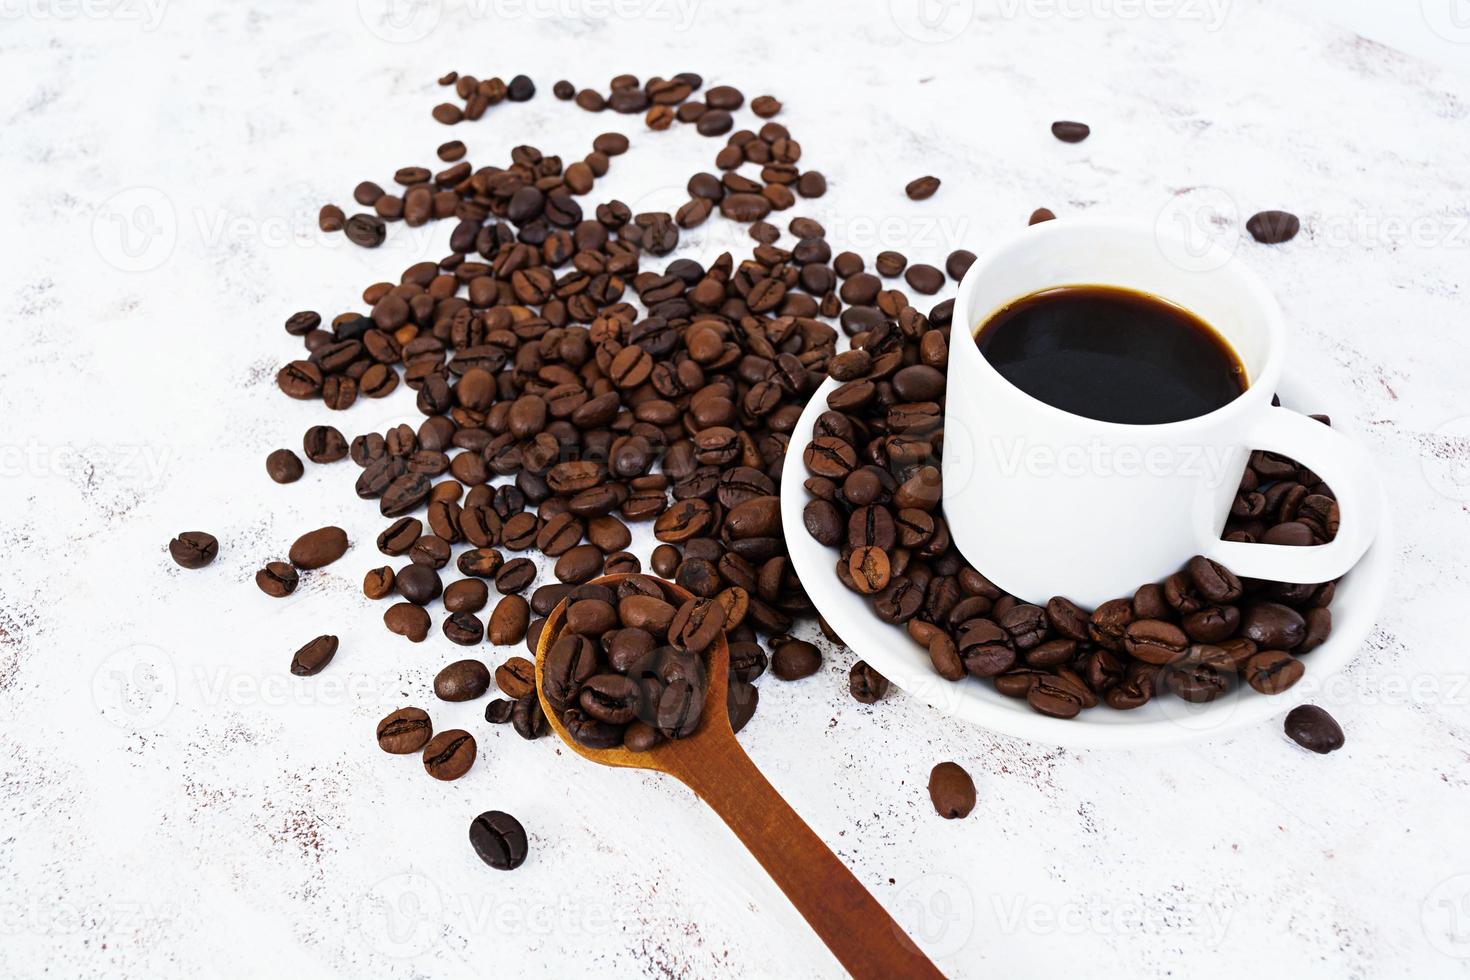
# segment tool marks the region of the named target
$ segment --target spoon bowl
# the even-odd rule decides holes
[[[648,751],[636,752],[625,747],[591,748],[579,744],[547,700],[543,680],[547,652],[564,631],[568,602],[564,598],[548,617],[538,640],[535,662],[536,693],[551,729],[578,755],[603,766],[661,771],[680,780],[706,802],[728,825],[850,974],[859,978],[922,978],[943,976],[885,910],[775,790],[737,742],[727,712],[729,648],[723,633],[706,653],[707,684],[703,711],[694,732],[682,739],[665,739]],[[674,583],[659,581],[671,603],[677,606],[695,597]],[[615,590],[630,575],[616,573],[591,582]]]

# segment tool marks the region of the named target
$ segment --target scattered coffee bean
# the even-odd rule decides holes
[[[376,733],[379,746],[382,750],[391,754],[410,754],[421,751],[428,742],[432,734],[432,724],[428,713],[414,707],[397,709],[378,723]]]
[[[491,675],[487,667],[478,660],[468,659],[454,662],[441,669],[434,679],[434,692],[442,700],[453,702],[473,700],[481,696],[488,690],[491,680]]]
[[[528,841],[522,825],[512,816],[500,811],[487,811],[476,817],[472,823],[469,832],[470,842],[476,853],[487,865],[498,870],[513,870],[524,864],[528,851]]]
[[[333,525],[305,533],[292,544],[289,553],[289,559],[293,565],[302,570],[310,570],[325,567],[343,556],[350,545],[344,530]]]
[[[452,729],[433,736],[422,750],[422,761],[427,772],[436,779],[446,781],[458,779],[467,773],[474,763],[477,751],[475,739],[467,731]]]
[[[1059,121],[1051,123],[1051,131],[1056,139],[1069,143],[1077,143],[1087,138],[1090,134],[1090,127],[1084,123],[1069,121]]]
[[[300,479],[304,473],[304,466],[300,458],[292,451],[288,449],[278,449],[269,454],[266,461],[267,473],[273,481],[279,484],[286,484],[293,483]]]
[[[170,541],[169,548],[170,555],[179,566],[188,569],[198,569],[206,566],[214,560],[218,552],[218,542],[214,535],[199,531],[189,531],[181,533]]]
[[[873,704],[885,696],[889,688],[889,681],[864,661],[857,661],[849,672],[849,690],[854,699],[865,704]]]
[[[1345,743],[1343,731],[1335,719],[1325,710],[1314,705],[1299,705],[1287,714],[1284,724],[1286,734],[1299,745],[1315,753],[1326,754],[1341,748]]]
[[[1254,214],[1247,222],[1247,230],[1256,241],[1266,244],[1279,244],[1289,241],[1296,236],[1300,229],[1300,220],[1296,215],[1283,211],[1265,211]]]
[[[963,818],[973,810],[976,800],[976,788],[970,776],[964,769],[954,762],[941,762],[931,770],[928,786],[931,801],[937,813],[947,819]]]
[[[257,585],[266,595],[277,598],[288,596],[294,592],[299,582],[299,576],[295,567],[286,562],[272,561],[255,573],[255,580]]]
[[[323,635],[315,638],[297,650],[291,661],[290,672],[298,676],[311,676],[317,674],[331,662],[338,649],[338,637],[330,635]]]
[[[918,201],[932,197],[939,187],[941,182],[938,178],[931,176],[923,176],[909,182],[905,188],[906,195],[912,200]]]

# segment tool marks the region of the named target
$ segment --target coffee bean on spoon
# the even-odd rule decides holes
[[[181,533],[170,542],[169,551],[172,558],[180,566],[187,569],[198,569],[206,566],[214,560],[218,552],[218,541],[214,535],[200,531],[188,531]]]

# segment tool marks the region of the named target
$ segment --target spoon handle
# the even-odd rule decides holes
[[[702,764],[672,772],[714,809],[758,861],[845,968],[855,979],[943,977],[939,971],[846,867],[778,793],[732,737],[709,739]]]

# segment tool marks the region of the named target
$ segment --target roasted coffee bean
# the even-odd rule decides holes
[[[269,477],[278,484],[288,484],[293,483],[300,479],[304,473],[304,467],[300,458],[292,451],[288,449],[277,449],[269,454],[266,461],[266,467]]]
[[[1228,569],[1216,562],[1201,556],[1194,556],[1187,565],[1187,571],[1195,587],[1204,598],[1214,603],[1232,603],[1239,599],[1243,590],[1240,580]]]
[[[494,579],[497,590],[503,594],[522,593],[534,580],[538,571],[533,561],[526,558],[517,558],[503,564],[495,574]]]
[[[1072,121],[1059,121],[1051,123],[1051,131],[1055,138],[1063,142],[1076,143],[1086,139],[1090,134],[1090,127],[1083,123]]]
[[[397,571],[395,578],[395,587],[400,595],[411,603],[423,606],[439,597],[442,591],[442,582],[436,571],[429,566],[415,563],[408,565]]]
[[[472,659],[465,659],[450,664],[439,671],[434,680],[434,692],[442,700],[453,702],[473,700],[483,695],[489,688],[491,677],[489,670],[482,662]]]
[[[526,740],[535,740],[545,735],[549,728],[547,720],[538,697],[533,694],[515,701],[511,714],[512,727],[519,736]]]
[[[462,574],[482,578],[491,578],[503,564],[503,556],[493,548],[482,548],[473,549],[462,553],[457,560],[457,567]]]
[[[789,639],[775,647],[771,659],[771,669],[774,675],[786,681],[798,680],[813,675],[821,666],[822,660],[820,652],[816,646],[806,641]]]
[[[272,561],[255,573],[255,580],[257,585],[266,595],[277,598],[288,596],[294,592],[299,582],[299,576],[295,568],[286,562]]]
[[[487,605],[489,591],[484,582],[476,579],[463,579],[455,582],[444,588],[443,595],[444,607],[451,612],[477,613]],[[518,642],[518,639],[508,642]]]
[[[467,731],[452,729],[433,736],[425,746],[422,752],[423,765],[427,772],[436,779],[447,781],[457,779],[466,774],[474,764],[477,750],[475,739]]]
[[[748,724],[757,709],[759,700],[759,690],[752,684],[733,678],[726,688],[726,705],[727,715],[733,732],[737,734]]]
[[[432,737],[432,724],[427,713],[415,707],[406,707],[392,712],[378,723],[376,733],[378,744],[382,750],[391,754],[410,754],[421,751]]]
[[[364,578],[363,593],[369,599],[379,599],[384,598],[393,592],[396,584],[396,577],[391,567],[387,566],[381,566],[366,573]]]
[[[854,699],[865,704],[873,704],[885,696],[889,687],[889,681],[864,661],[860,660],[854,664],[849,673],[849,691]]]
[[[1299,745],[1313,752],[1326,754],[1341,748],[1345,743],[1343,731],[1335,719],[1325,710],[1314,705],[1299,705],[1287,714],[1284,724],[1286,734]]]
[[[1255,214],[1247,221],[1246,226],[1248,231],[1256,241],[1266,244],[1279,244],[1291,240],[1300,231],[1300,221],[1296,215],[1283,211],[1263,211]]]
[[[589,749],[600,749],[611,748],[622,744],[624,730],[623,726],[610,724],[587,716],[580,709],[570,708],[564,713],[563,722],[568,732],[575,741]]]
[[[933,767],[929,778],[928,789],[931,801],[937,813],[947,819],[963,818],[973,810],[976,800],[976,789],[970,776],[962,767],[953,762],[942,762]]]
[[[386,226],[381,218],[371,214],[359,213],[348,218],[345,225],[345,232],[348,239],[358,246],[369,248],[376,248],[386,239]]]
[[[376,543],[380,552],[392,556],[406,555],[423,534],[423,523],[416,518],[402,517],[395,521],[379,534]]]
[[[345,437],[335,427],[324,425],[317,425],[309,428],[303,438],[303,450],[306,458],[315,463],[328,463],[340,460],[347,456],[349,447]]]
[[[1291,650],[1299,646],[1307,636],[1306,622],[1300,613],[1280,603],[1262,602],[1247,607],[1242,618],[1239,633],[1264,649]]]
[[[431,623],[429,615],[421,606],[408,602],[402,602],[392,605],[384,614],[384,622],[388,629],[395,634],[403,636],[416,643],[426,639]]]
[[[320,672],[330,663],[338,649],[338,637],[331,635],[322,635],[313,639],[296,651],[290,663],[290,673],[299,676],[312,676]]]
[[[1044,207],[1035,209],[1030,216],[1028,220],[1028,225],[1035,225],[1047,221],[1054,220],[1057,216],[1049,209]]]
[[[941,182],[938,178],[931,176],[923,176],[910,181],[905,188],[906,195],[912,200],[918,201],[932,197],[939,187]]]
[[[179,566],[188,569],[198,569],[206,566],[214,560],[218,552],[218,541],[214,535],[199,531],[188,531],[181,533],[169,542],[169,551],[172,558]]]
[[[470,842],[477,855],[488,865],[498,870],[513,870],[524,864],[528,851],[528,839],[522,826],[514,817],[501,811],[492,810],[482,813],[473,820],[469,832]],[[512,93],[511,98],[517,101],[524,101]],[[513,81],[512,92],[516,92]]]
[[[512,720],[515,708],[519,702],[501,698],[491,700],[486,706],[485,719],[489,724],[506,724]]]
[[[1043,715],[1063,719],[1076,718],[1083,706],[1083,697],[1081,691],[1061,677],[1053,674],[1039,674],[1026,694],[1026,700],[1032,709]]]
[[[443,631],[448,639],[457,644],[467,646],[479,643],[484,635],[484,628],[482,623],[474,614],[467,612],[456,612],[450,614],[443,623]]]
[[[854,549],[848,561],[848,569],[856,591],[865,594],[874,594],[886,588],[891,579],[891,565],[887,554],[882,548],[866,546]]]
[[[1278,694],[1292,687],[1304,674],[1304,664],[1283,650],[1267,649],[1256,654],[1247,661],[1243,672],[1249,686],[1264,694]]]
[[[513,645],[520,642],[524,637],[530,620],[530,606],[522,596],[513,594],[503,596],[496,606],[489,619],[488,638],[492,644],[503,646]]]
[[[965,274],[976,259],[975,253],[964,249],[957,249],[949,254],[946,260],[945,269],[950,278],[956,282],[962,280]]]
[[[289,559],[298,569],[307,570],[322,568],[342,557],[350,545],[344,529],[333,526],[327,526],[304,534],[293,543],[289,551]]]
[[[517,700],[534,693],[535,665],[524,657],[515,656],[506,660],[495,672],[495,679],[498,688],[509,697]]]
[[[1127,625],[1124,637],[1124,648],[1130,656],[1154,665],[1165,665],[1180,659],[1188,652],[1189,639],[1183,630],[1169,622],[1160,620],[1139,620]]]
[[[560,581],[570,584],[579,584],[589,581],[602,573],[604,558],[603,552],[594,545],[587,544],[572,548],[559,558],[554,568],[554,573]]]

